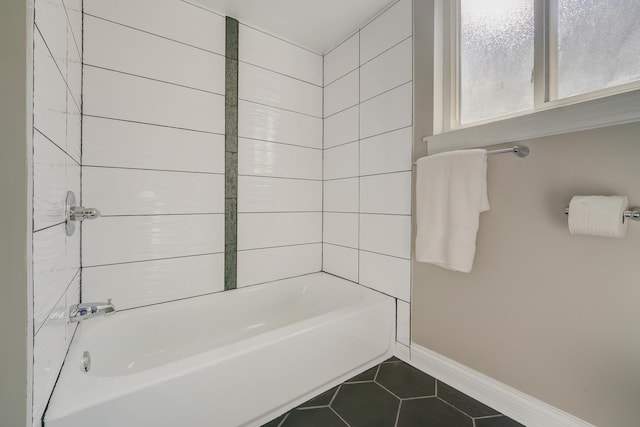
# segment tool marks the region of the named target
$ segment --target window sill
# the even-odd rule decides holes
[[[475,148],[511,142],[517,142],[530,139],[610,126],[640,121],[640,89],[601,98],[539,111],[529,114],[484,124],[459,129],[423,138],[428,144],[428,150],[429,154],[461,149]]]

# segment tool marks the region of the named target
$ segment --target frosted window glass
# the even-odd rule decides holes
[[[460,68],[460,122],[464,124],[533,108],[533,87],[532,76],[534,61],[534,0],[461,0],[459,64]]]
[[[640,0],[558,0],[558,96],[562,98],[617,85],[640,79]]]

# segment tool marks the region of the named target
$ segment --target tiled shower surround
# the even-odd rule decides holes
[[[34,140],[34,316],[35,320],[34,417],[36,425],[46,405],[75,328],[65,323],[68,307],[82,297],[83,302],[112,299],[118,311],[225,290],[225,247],[237,255],[236,287],[250,286],[324,270],[398,298],[398,342],[409,345],[412,100],[412,21],[410,0],[401,0],[324,56],[239,22],[238,29],[237,125],[226,111],[226,70],[227,56],[225,16],[181,0],[40,0],[36,1]],[[82,205],[99,209],[103,217],[81,223],[73,237],[65,237],[62,204],[67,189],[73,189]],[[236,236],[229,240],[229,196],[235,192]],[[225,145],[225,136],[237,129],[237,155]],[[226,180],[229,162],[237,162],[237,186]]]

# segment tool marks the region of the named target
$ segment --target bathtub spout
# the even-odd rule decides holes
[[[82,320],[104,315],[113,314],[116,310],[114,306],[111,302],[111,298],[109,298],[107,302],[87,303],[76,304],[71,306],[69,312],[69,320],[72,322],[78,322]]]

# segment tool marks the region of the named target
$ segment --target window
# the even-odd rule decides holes
[[[571,106],[582,105],[594,109],[590,114],[597,116],[597,109],[609,108],[601,102],[592,102],[624,93],[638,95],[632,102],[624,98],[624,119],[616,119],[613,110],[606,110],[607,119],[595,119],[601,125],[640,120],[640,0],[440,0],[436,4],[436,16],[442,17],[442,36],[435,38],[442,41],[442,57],[435,62],[443,64],[442,129],[445,133],[530,115],[554,109],[557,114],[570,114]],[[559,125],[556,133],[598,126],[574,123],[590,120],[576,116],[575,110],[567,129]],[[529,119],[512,122],[519,125],[540,126]],[[534,137],[543,133],[524,130],[525,136]]]

